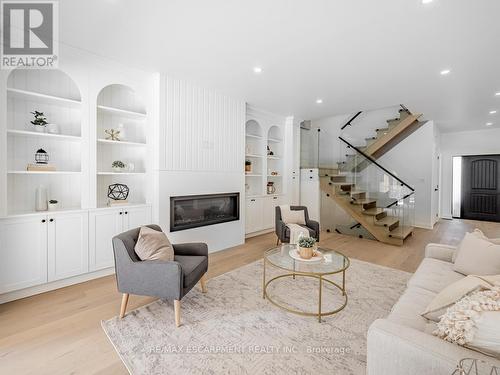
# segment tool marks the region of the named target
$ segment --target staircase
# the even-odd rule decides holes
[[[366,144],[362,146],[354,146],[341,136],[339,140],[348,152],[343,160],[339,161],[337,165],[329,169],[320,171],[320,185],[323,192],[356,221],[353,227],[359,224],[377,240],[384,243],[401,246],[406,238],[413,233],[413,219],[414,189],[382,166],[376,160],[420,127],[424,123],[419,121],[420,115],[411,114],[403,105],[398,118],[387,120],[387,127],[376,129],[376,134],[372,137],[366,139]],[[361,113],[357,113],[342,129],[348,126],[352,126],[351,122]]]

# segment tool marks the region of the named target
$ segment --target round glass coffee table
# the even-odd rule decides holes
[[[290,254],[291,250],[296,249],[296,245],[283,244],[283,245],[271,249],[265,252],[263,266],[263,298],[268,300],[275,305],[290,312],[305,316],[316,316],[321,323],[322,317],[332,315],[344,309],[348,300],[345,287],[345,273],[350,264],[349,258],[339,252],[322,247],[317,248],[324,255],[320,261],[308,262],[294,259]],[[294,279],[300,277],[314,278],[318,279],[318,306],[317,313],[304,311],[293,309],[275,301],[267,292],[269,285],[285,278],[290,278]],[[330,311],[322,311],[322,305],[323,283],[328,283],[341,291],[343,301],[340,307]],[[268,264],[278,269],[286,271],[287,273],[276,276],[266,281],[266,265]],[[325,277],[342,273],[342,285],[341,285]]]

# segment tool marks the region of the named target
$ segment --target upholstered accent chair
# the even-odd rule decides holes
[[[140,228],[136,228],[120,234],[112,239],[118,290],[123,293],[120,314],[120,318],[124,317],[128,301],[129,294],[151,296],[174,301],[175,319],[176,326],[180,326],[180,300],[200,281],[202,293],[206,293],[206,273],[208,269],[208,246],[204,243],[189,243],[173,245],[174,255],[174,261],[141,261],[135,253],[134,248],[139,236]],[[161,231],[160,227],[156,225],[147,225],[152,229]]]
[[[280,206],[276,206],[275,211],[275,232],[277,236],[277,244],[281,243],[290,243],[290,230],[286,226],[282,219],[281,210]],[[305,228],[309,231],[309,236],[315,238],[319,243],[320,237],[320,228],[318,222],[310,219],[308,215],[308,211],[307,207],[303,206],[290,206],[290,210],[303,210],[306,224],[301,226]]]

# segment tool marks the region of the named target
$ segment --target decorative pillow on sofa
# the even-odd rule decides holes
[[[474,274],[477,275],[495,275],[500,274],[500,245],[496,245],[489,241],[478,237],[476,233],[467,233],[457,249],[457,254],[453,268],[454,271],[466,275]]]
[[[303,210],[291,210],[291,209],[289,205],[282,205],[280,206],[282,221],[286,224],[295,224],[304,225],[306,224],[305,217],[305,211]]]
[[[500,245],[500,238],[488,238],[481,230],[476,228],[471,234],[475,235],[476,237],[490,242],[497,245]],[[459,252],[460,248],[460,245],[454,253],[452,258],[452,262],[454,263]]]
[[[147,227],[141,227],[137,243],[133,249],[141,260],[159,260],[170,261],[174,259],[174,253],[172,245],[164,233]]]
[[[425,318],[435,322],[439,322],[441,316],[445,314],[447,309],[452,306],[457,302],[470,293],[477,290],[491,289],[496,283],[500,283],[500,275],[490,276],[478,276],[470,275],[449,285],[436,295],[421,315]]]
[[[496,284],[491,290],[487,290],[477,291],[463,298],[447,310],[446,314],[442,316],[433,334],[447,341],[479,351],[485,354],[500,358],[500,284]]]

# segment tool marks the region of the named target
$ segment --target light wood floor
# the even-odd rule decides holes
[[[38,374],[127,374],[126,370],[100,327],[100,321],[108,319],[118,314],[120,305],[121,296],[117,291],[114,277],[110,276],[1,305],[0,306],[0,374]],[[423,257],[425,245],[430,242],[457,244],[468,230],[478,227],[489,237],[500,237],[500,224],[495,223],[455,220],[451,221],[443,220],[438,223],[433,230],[418,229],[412,237],[408,239],[403,247],[396,247],[373,241],[344,236],[333,233],[324,233],[320,245],[338,250],[350,257],[411,272],[417,268]],[[272,233],[247,240],[246,244],[210,255],[209,278],[219,275],[262,258],[263,251],[275,245],[276,238]],[[145,297],[131,296],[128,309],[134,309],[153,300]],[[207,287],[210,293],[210,281]]]

